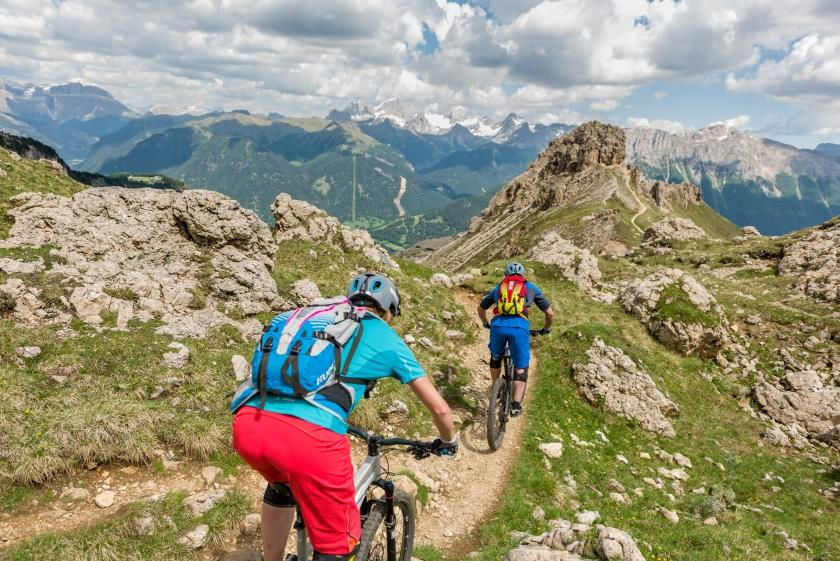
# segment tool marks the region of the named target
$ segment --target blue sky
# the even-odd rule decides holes
[[[150,0],[143,5],[106,0],[5,0],[0,6],[0,80],[46,84],[79,79],[102,86],[134,108],[170,111],[245,108],[258,112],[274,111],[289,115],[322,115],[357,98],[369,103],[396,97],[410,111],[432,111],[501,118],[513,111],[532,121],[575,123],[598,117],[621,125],[646,124],[676,130],[722,121],[758,134],[809,148],[823,141],[840,142],[840,5],[834,0],[554,0],[322,0],[304,3],[294,0],[209,0],[181,1]]]

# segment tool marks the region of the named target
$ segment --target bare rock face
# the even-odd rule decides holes
[[[319,288],[316,283],[308,279],[300,279],[292,283],[290,291],[295,300],[295,303],[299,306],[307,306],[322,297]]]
[[[615,126],[592,121],[579,126],[570,133],[552,141],[549,146],[554,148],[551,152],[551,156],[544,169],[545,174],[554,174],[569,172],[576,173],[595,165],[619,165],[625,160],[625,134],[623,130]]]
[[[643,429],[672,438],[677,434],[667,417],[679,415],[679,407],[659,391],[652,379],[635,364],[633,360],[617,348],[608,346],[601,339],[597,339],[587,353],[590,360],[586,365],[577,364],[573,365],[573,379],[578,384],[580,393],[593,404],[602,404],[605,409],[628,419],[636,420]]]
[[[803,434],[808,437],[831,441],[831,435],[840,431],[840,387],[824,385],[815,372],[806,371],[787,374],[778,386],[765,382],[760,382],[753,388],[753,395],[760,408],[770,417],[785,428],[788,434]]]
[[[597,287],[601,278],[601,273],[598,267],[598,260],[588,250],[579,248],[563,238],[556,232],[548,232],[537,245],[532,248],[528,254],[528,258],[549,265],[557,266],[563,276],[575,284],[584,292],[593,296],[598,292]]]
[[[344,251],[359,251],[370,260],[389,268],[398,268],[397,264],[391,259],[386,250],[375,244],[368,231],[348,228],[322,210],[309,203],[297,200],[285,193],[280,193],[273,203],[271,209],[276,221],[274,232],[274,238],[277,243],[293,239],[323,243]]]
[[[840,304],[840,220],[835,219],[819,227],[802,239],[784,248],[784,255],[779,264],[779,271],[782,276],[796,277],[795,284],[797,289],[812,297]]]
[[[246,316],[265,311],[280,303],[275,283],[270,274],[276,247],[269,228],[252,211],[243,209],[233,200],[213,191],[193,190],[182,192],[148,189],[109,188],[87,189],[70,198],[26,192],[11,199],[14,207],[9,213],[15,220],[8,240],[1,243],[3,247],[52,245],[67,264],[54,266],[50,271],[68,277],[77,286],[68,300],[81,320],[94,324],[102,323],[102,311],[116,314],[118,327],[123,327],[132,318],[146,320],[157,314],[167,324],[180,322],[196,313],[206,311],[201,323],[180,331],[189,335],[202,336],[208,328],[230,320],[216,309],[218,304],[239,308]]]
[[[652,245],[659,245],[670,240],[679,241],[707,238],[708,236],[704,230],[695,224],[692,220],[685,218],[673,217],[669,217],[654,223],[646,229],[643,235],[643,242]]]
[[[715,357],[728,341],[727,321],[715,298],[701,284],[688,274],[678,269],[663,269],[643,279],[637,279],[625,286],[619,296],[623,308],[646,324],[650,333],[667,347],[684,355],[695,354],[705,358]]]

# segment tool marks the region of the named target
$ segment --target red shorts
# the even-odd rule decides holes
[[[233,445],[238,454],[270,483],[287,483],[299,506],[311,541],[315,550],[323,554],[340,555],[349,553],[358,542],[361,534],[359,510],[355,502],[354,473],[348,439],[330,430],[294,417],[265,411],[250,407],[244,407],[235,415],[233,423]]]

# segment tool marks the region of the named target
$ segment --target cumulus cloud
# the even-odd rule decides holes
[[[684,131],[686,128],[683,124],[677,121],[660,119],[656,119],[650,120],[646,118],[628,117],[627,121],[628,127],[638,127],[658,129],[674,134]]]
[[[511,110],[536,120],[547,114],[570,115],[576,110],[610,111],[639,86],[657,81],[717,79],[728,73],[727,84],[731,89],[757,91],[808,106],[830,107],[838,89],[837,12],[828,0],[709,0],[701,3],[682,1],[481,0],[465,3],[443,0],[213,0],[122,2],[99,0],[56,2],[49,0],[5,0],[0,6],[0,77],[51,84],[76,78],[99,84],[136,107],[176,104],[208,108],[237,107],[294,114],[321,114],[354,98],[373,100],[399,96],[408,109],[419,109],[437,101],[443,111],[459,105],[474,113],[505,114]],[[791,50],[781,61],[761,61],[762,49]],[[424,30],[437,40],[435,52],[423,52]],[[758,64],[753,75],[742,71]]]
[[[668,96],[668,92],[666,91],[658,91],[653,94],[654,98],[658,101],[663,99]]]
[[[727,127],[734,128],[741,130],[745,129],[749,126],[751,118],[747,115],[740,115],[735,117],[721,121],[717,121],[709,124],[708,126],[723,125]]]

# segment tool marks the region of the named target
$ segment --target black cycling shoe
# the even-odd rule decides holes
[[[517,417],[521,415],[522,413],[522,405],[518,402],[513,401],[511,405],[510,416],[513,417]]]

